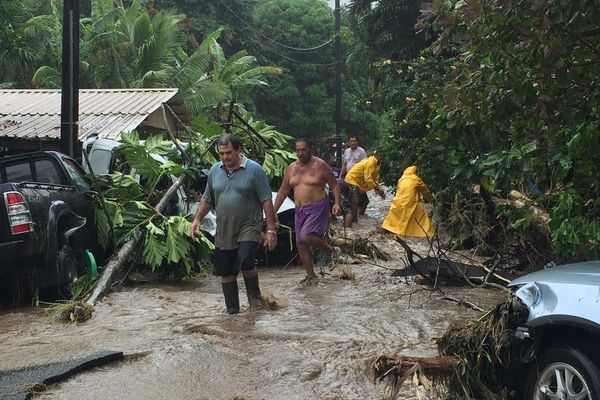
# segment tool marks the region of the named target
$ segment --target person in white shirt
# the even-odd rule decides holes
[[[342,164],[342,168],[340,174],[340,178],[344,178],[348,171],[357,163],[367,157],[367,153],[362,147],[358,146],[358,138],[355,136],[350,136],[348,143],[350,147],[345,150],[343,156]]]

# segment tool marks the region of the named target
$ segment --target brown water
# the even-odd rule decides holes
[[[374,399],[382,398],[383,388],[372,383],[369,372],[370,360],[379,354],[396,353],[419,356],[436,355],[434,338],[441,335],[452,322],[465,320],[478,314],[461,306],[438,299],[440,295],[413,283],[412,278],[392,277],[389,269],[402,268],[403,249],[389,236],[374,232],[378,220],[382,219],[389,203],[372,198],[372,202],[365,218],[348,235],[368,235],[371,240],[394,257],[394,261],[350,265],[357,279],[349,281],[327,276],[316,286],[304,287],[296,284],[304,275],[300,266],[276,267],[260,270],[261,287],[287,303],[287,307],[277,310],[248,311],[243,282],[240,278],[240,298],[245,312],[235,316],[225,315],[220,285],[214,276],[174,285],[147,285],[124,289],[111,294],[96,306],[93,318],[82,324],[45,323],[38,309],[26,309],[0,315],[0,370],[62,360],[103,350],[125,351],[126,360],[80,374],[63,383],[50,387],[40,399],[232,399],[236,397],[246,399]],[[486,308],[504,297],[502,293],[488,289],[452,288],[445,291]],[[414,389],[407,383],[399,399],[416,399]],[[411,241],[412,245],[424,252],[430,247],[424,241]]]

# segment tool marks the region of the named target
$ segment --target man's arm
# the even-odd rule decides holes
[[[334,196],[334,204],[332,208],[332,212],[335,216],[340,214],[341,197],[340,194],[340,189],[336,179],[333,174],[331,167],[324,162],[321,163],[322,167],[325,177],[326,181],[329,186],[329,189],[333,192]]]
[[[201,221],[206,215],[213,207],[213,205],[203,198],[201,198],[199,206],[197,210],[190,226],[189,235],[193,241],[195,237],[195,232],[200,228]]]
[[[290,170],[293,168],[290,164],[286,169],[284,173],[283,179],[275,199],[274,208],[274,213],[276,214],[279,208],[288,194],[290,190],[289,179]]]
[[[365,169],[364,178],[366,183],[368,187],[373,188],[376,193],[383,199],[386,197],[384,192],[379,185],[379,172],[376,160],[369,160],[369,162]]]
[[[417,190],[418,188],[418,190],[422,195],[425,201],[431,203],[435,200],[428,189],[427,185],[421,180],[419,183]]]
[[[269,251],[274,250],[277,245],[277,241],[276,218],[274,208],[272,201],[270,199],[262,202],[262,208],[266,218],[266,225],[267,229],[265,235],[265,243]]]

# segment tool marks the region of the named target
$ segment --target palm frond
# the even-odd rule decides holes
[[[56,68],[49,66],[42,66],[36,70],[31,82],[33,86],[37,87],[55,89],[59,89],[61,86],[61,74]]]

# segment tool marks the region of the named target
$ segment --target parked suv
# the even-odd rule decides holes
[[[98,193],[91,191],[80,164],[62,153],[48,151],[23,154],[0,158],[0,282],[5,289],[0,291],[4,295],[9,291],[14,305],[42,288],[67,286],[81,273],[85,259],[95,251],[94,198]]]
[[[519,321],[513,346],[514,358],[518,360],[518,364],[513,370],[515,385],[521,399],[557,399],[600,400],[600,260],[554,267],[529,274],[513,281],[509,286],[513,291],[513,319]]]

